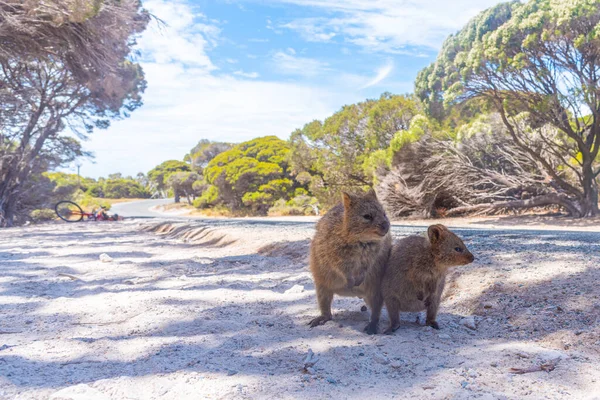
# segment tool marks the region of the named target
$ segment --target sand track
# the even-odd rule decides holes
[[[453,272],[439,317],[441,332],[414,324],[415,315],[405,315],[403,327],[391,336],[367,336],[361,332],[368,319],[359,299],[335,299],[334,322],[311,330],[305,325],[316,313],[314,288],[305,260],[312,229],[306,226],[241,224],[216,226],[199,223],[133,223],[92,223],[49,225],[0,231],[0,399],[50,399],[347,398],[408,398],[412,399],[497,398],[600,398],[600,364],[599,233],[587,232],[493,231],[460,231],[477,258],[476,263]],[[543,364],[555,366],[554,371],[510,374],[510,368],[530,369]],[[310,348],[319,361],[306,372],[303,367]],[[112,263],[98,260],[104,252],[112,258]],[[412,230],[394,231],[398,237]],[[381,328],[388,322],[384,310]],[[476,330],[465,327],[474,321]]]

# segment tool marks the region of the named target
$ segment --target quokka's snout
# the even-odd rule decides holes
[[[379,232],[378,233],[382,236],[384,236],[389,232],[390,228],[390,223],[386,216],[385,220],[378,224],[378,228]]]

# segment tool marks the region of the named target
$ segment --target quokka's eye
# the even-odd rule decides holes
[[[363,214],[363,218],[368,221],[372,221],[373,220],[373,216],[369,214],[365,214],[364,216]]]
[[[461,253],[463,252],[463,249],[459,247],[456,247],[455,250],[456,252]]]

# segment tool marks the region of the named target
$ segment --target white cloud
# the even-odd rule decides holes
[[[259,77],[260,75],[256,72],[250,72],[250,73],[239,70],[240,71],[235,71],[234,74],[235,75],[247,78],[255,79]]]
[[[182,63],[210,71],[216,69],[206,52],[210,48],[216,46],[217,38],[220,32],[218,26],[200,22],[207,19],[201,13],[197,12],[186,3],[179,1],[149,0],[144,2],[144,6],[165,23],[165,25],[151,24],[138,43],[138,47],[145,62],[167,63],[172,62]]]
[[[303,19],[295,20],[286,24],[284,24],[280,27],[293,30],[299,32],[304,39],[310,42],[328,42],[336,36],[336,32],[333,32],[334,27],[322,25],[323,20],[318,18],[305,18]]]
[[[391,61],[386,64],[380,68],[378,69],[377,74],[374,78],[365,84],[362,88],[366,88],[374,86],[380,83],[390,75],[390,73],[393,71],[394,65]]]
[[[315,77],[328,69],[328,64],[315,59],[296,56],[296,51],[290,48],[285,51],[278,51],[273,55],[273,59],[275,66],[277,72],[288,75],[292,75],[306,77]]]
[[[471,18],[484,9],[498,3],[498,0],[457,0],[453,1],[441,0],[418,1],[412,0],[269,0],[273,3],[285,3],[321,9],[333,16],[326,18],[298,18],[279,27],[295,30],[306,40],[317,41],[330,41],[340,37],[347,42],[360,46],[369,51],[383,51],[393,53],[411,52],[405,47],[423,46],[435,49],[439,47],[446,36],[458,30]]]
[[[181,159],[200,138],[215,140],[237,142],[267,135],[275,135],[286,139],[292,131],[315,118],[323,119],[337,109],[344,101],[353,102],[359,99],[348,93],[333,93],[325,88],[289,83],[267,82],[256,80],[241,80],[230,77],[217,77],[205,74],[201,69],[188,69],[172,64],[146,64],[145,69],[149,84],[145,97],[145,105],[134,112],[128,120],[115,122],[109,130],[96,132],[85,146],[96,153],[96,164],[84,164],[82,174],[89,176],[105,176],[109,173],[119,171],[127,175],[135,175],[138,171],[146,172],[166,159]]]
[[[169,26],[161,29],[152,27],[144,33],[139,42],[148,87],[144,95],[144,105],[125,120],[114,122],[108,130],[95,132],[84,146],[96,154],[96,163],[85,162],[81,170],[82,175],[96,177],[119,171],[126,175],[134,175],[138,172],[146,172],[166,159],[181,159],[200,138],[238,142],[265,135],[276,135],[285,139],[295,129],[315,118],[325,118],[345,102],[359,101],[356,94],[337,92],[331,89],[307,84],[262,81],[256,72],[246,72],[240,69],[232,74],[216,73],[216,68],[210,57],[210,51],[220,43],[218,22],[208,20],[195,9],[180,1],[148,0],[143,4]],[[307,74],[297,70],[304,68],[310,74],[318,72],[325,65],[315,60],[307,59],[282,51],[279,65],[286,74]]]

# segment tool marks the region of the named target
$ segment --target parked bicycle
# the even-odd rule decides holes
[[[102,207],[98,211],[94,210],[90,213],[86,212],[77,204],[71,201],[61,201],[55,205],[55,212],[59,218],[67,222],[78,222],[83,220],[104,221],[102,220],[111,221],[116,221],[124,219],[116,214],[112,215],[108,215],[106,212],[106,208]]]

